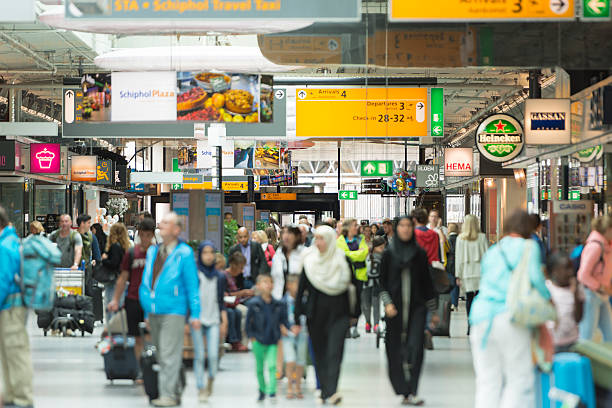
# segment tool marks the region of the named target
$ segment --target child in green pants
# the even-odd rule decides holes
[[[259,295],[251,299],[248,303],[248,311],[246,321],[246,332],[251,341],[256,361],[257,374],[259,386],[259,396],[258,401],[263,401],[267,394],[273,401],[276,397],[276,372],[277,344],[281,336],[281,326],[285,333],[289,325],[286,306],[281,302],[272,298],[273,281],[270,275],[260,274],[257,279],[256,288]],[[269,382],[267,385],[264,373],[266,364],[269,375]],[[299,325],[292,328],[295,333],[299,333]]]

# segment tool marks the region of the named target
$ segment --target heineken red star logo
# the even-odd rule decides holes
[[[504,132],[505,130],[506,124],[501,122],[503,121],[502,120],[498,120],[500,121],[494,125],[496,128],[498,133],[499,132]]]
[[[516,157],[521,151],[524,143],[522,126],[516,119],[511,116],[503,114],[495,114],[485,119],[478,128],[476,134],[476,144],[483,158],[497,163],[508,161]]]

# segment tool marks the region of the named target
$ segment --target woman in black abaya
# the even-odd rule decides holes
[[[417,396],[418,385],[424,354],[424,334],[428,309],[433,312],[432,322],[434,323],[440,319],[435,314],[437,303],[437,296],[429,272],[426,252],[415,242],[413,220],[404,216],[397,222],[394,238],[383,254],[381,265],[381,297],[385,306],[386,322],[386,350],[388,362],[389,377],[395,392],[404,397],[402,404],[419,406],[425,403]]]

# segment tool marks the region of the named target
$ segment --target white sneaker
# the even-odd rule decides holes
[[[208,393],[206,389],[200,389],[198,392],[198,400],[200,403],[204,403],[208,402]]]
[[[416,396],[411,394],[402,401],[402,405],[420,406],[424,405],[424,400]]]

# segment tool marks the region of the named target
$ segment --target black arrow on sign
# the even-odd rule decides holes
[[[557,6],[557,11],[561,12],[560,11],[565,7],[565,2],[563,0],[559,0],[559,2],[550,4],[553,6]]]

